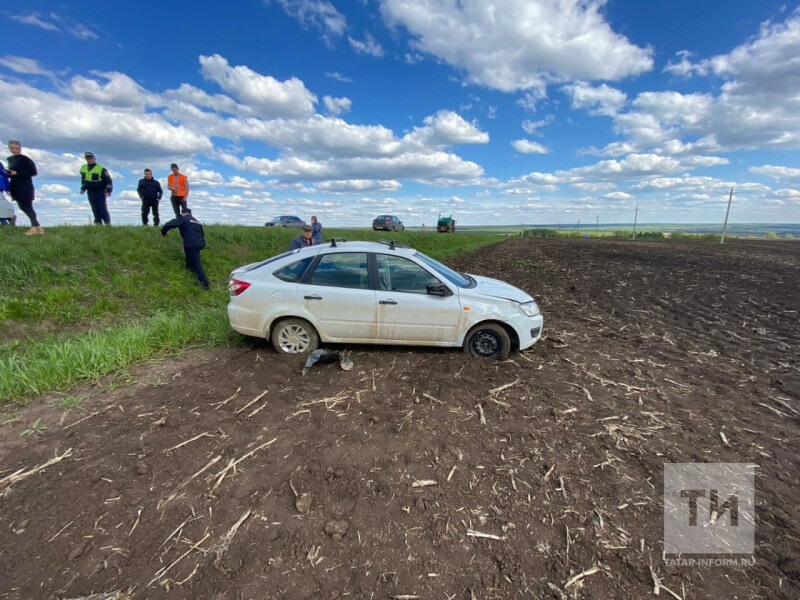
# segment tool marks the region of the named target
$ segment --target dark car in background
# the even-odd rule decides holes
[[[277,217],[271,221],[266,222],[264,226],[284,227],[299,228],[307,224],[303,220],[295,216],[284,216],[286,215]]]
[[[404,225],[397,216],[389,215],[382,215],[374,218],[372,225],[373,230],[398,231],[404,231]]]

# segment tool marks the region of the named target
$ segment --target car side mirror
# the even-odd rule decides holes
[[[429,284],[426,289],[428,295],[442,296],[442,297],[451,296],[452,292],[448,287],[441,283],[439,284]]]

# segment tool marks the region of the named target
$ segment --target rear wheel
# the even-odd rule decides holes
[[[273,329],[271,337],[273,345],[277,352],[284,354],[303,354],[315,350],[319,344],[319,337],[313,326],[305,320],[297,318],[290,318],[280,321]]]
[[[501,326],[493,323],[480,324],[471,330],[466,337],[463,347],[464,352],[474,357],[502,360],[507,358],[511,349],[511,341],[509,336],[505,329]]]
[[[396,230],[395,226],[392,226],[391,229],[392,232],[395,232]]]

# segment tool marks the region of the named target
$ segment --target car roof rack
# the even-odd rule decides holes
[[[331,242],[330,247],[332,248],[336,248],[337,246],[337,242],[346,242],[348,238],[340,237],[331,237],[327,240]]]
[[[412,247],[396,243],[395,240],[390,240],[380,239],[379,242],[380,244],[388,246],[390,250],[394,250],[397,248],[410,248]]]

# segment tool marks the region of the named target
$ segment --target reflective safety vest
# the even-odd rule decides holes
[[[182,174],[177,174],[177,186],[175,183],[176,174],[170,174],[168,177],[168,187],[172,190],[172,194],[179,197],[184,197],[188,194],[187,183],[187,177]]]
[[[102,182],[102,173],[105,168],[97,163],[90,168],[88,164],[84,164],[81,168],[80,171],[83,181],[88,182]]]

